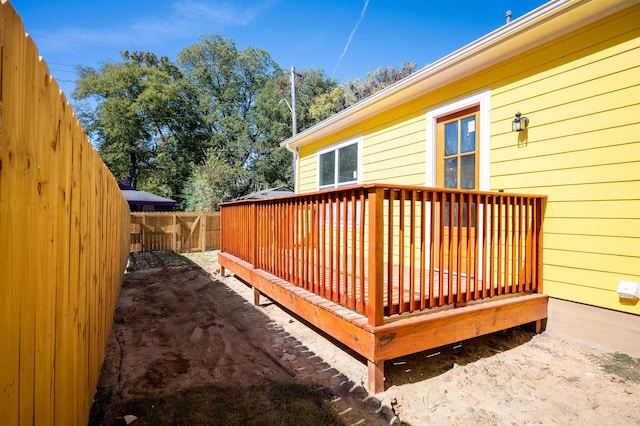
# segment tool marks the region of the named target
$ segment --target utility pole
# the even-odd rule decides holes
[[[295,71],[295,66],[291,66],[290,72],[291,88],[291,102],[292,126],[292,137],[297,134],[297,124],[296,101]],[[294,192],[297,193],[298,191],[297,168],[297,153],[293,153],[292,158],[292,166],[294,186]]]
[[[296,98],[295,75],[295,68],[296,67],[292,66],[290,72],[291,72],[290,76],[291,84],[291,97],[292,105],[291,103],[292,123],[292,136],[295,136],[297,133],[297,125],[296,102]]]

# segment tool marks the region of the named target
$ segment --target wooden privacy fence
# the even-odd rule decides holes
[[[0,93],[0,340],[0,418],[3,425],[33,424],[38,425],[87,425],[93,397],[100,373],[123,273],[129,253],[129,208],[115,180],[92,147],[56,82],[52,79],[33,42],[25,33],[22,22],[10,3],[3,1],[0,5],[1,88]]]
[[[472,301],[508,294],[541,292],[542,223],[545,197],[539,196],[373,184],[267,200],[233,202],[222,205],[222,251],[249,263],[254,269],[260,269],[368,317],[371,325],[381,325],[386,317],[446,306],[463,306]]]
[[[137,212],[131,214],[131,237],[130,252],[164,251],[169,250],[179,252],[193,252],[220,249],[220,212],[199,213],[181,212]]]

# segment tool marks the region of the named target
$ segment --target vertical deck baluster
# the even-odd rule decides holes
[[[405,276],[405,199],[406,195],[405,190],[401,189],[399,191],[399,228],[398,243],[399,247],[398,266],[398,305],[399,313],[402,313],[406,311],[404,302],[405,296],[405,284],[404,280]]]
[[[455,209],[456,203],[460,203],[456,193],[451,193],[450,195],[449,210],[448,239],[449,248],[448,251],[448,267],[447,271],[448,280],[447,287],[448,291],[447,304],[451,304],[454,303],[455,292],[454,291],[454,275],[457,279],[457,270],[455,269],[454,262],[456,256],[454,256],[455,248],[457,245],[455,239],[453,238],[455,225]]]
[[[491,213],[491,222],[490,226],[491,240],[491,254],[489,268],[488,272],[490,276],[490,281],[491,281],[489,297],[493,297],[498,294],[499,280],[498,273],[500,242],[499,234],[500,232],[499,228],[500,224],[499,214],[501,198],[498,196],[491,196],[492,202],[490,205]]]
[[[308,219],[308,237],[309,241],[308,243],[307,266],[307,286],[308,290],[313,291],[314,284],[314,280],[313,278],[315,265],[314,264],[314,258],[315,234],[314,217],[313,198],[309,196],[307,203]]]
[[[475,257],[474,242],[476,238],[474,224],[472,221],[472,212],[474,204],[474,194],[468,194],[467,197],[468,203],[465,211],[467,223],[467,233],[466,256],[466,264],[465,271],[467,275],[466,290],[464,300],[466,302],[474,299],[476,281],[476,277],[473,273],[474,269],[473,262]]]
[[[439,233],[438,237],[439,241],[438,264],[438,279],[439,297],[437,306],[441,306],[445,304],[444,296],[445,292],[444,286],[445,286],[444,274],[445,268],[445,253],[447,249],[448,241],[445,241],[445,220],[446,210],[445,208],[450,199],[447,193],[440,192],[440,210],[438,219],[439,227]]]
[[[463,251],[466,247],[465,241],[469,238],[468,229],[465,229],[466,235],[463,231],[464,208],[466,196],[465,194],[458,194],[457,211],[457,219],[456,252],[456,291],[454,295],[454,302],[458,303],[463,301],[465,288],[463,288],[463,276],[467,271],[463,271],[463,257],[466,253]],[[465,286],[469,284],[465,282]]]
[[[264,268],[266,253],[266,235],[265,230],[268,225],[265,212],[265,207],[261,204],[257,204],[259,219],[261,225],[258,229],[259,235],[259,240],[258,267],[260,270]]]
[[[504,293],[507,294],[511,293],[511,287],[509,281],[510,257],[510,236],[511,230],[510,223],[512,207],[512,198],[509,196],[505,196],[505,206],[504,223],[505,227],[504,238],[504,260],[503,271]]]
[[[365,227],[366,202],[364,190],[360,190],[360,198],[359,231],[359,285],[360,293],[358,305],[358,312],[365,313],[365,300],[366,296],[365,291]]]
[[[474,238],[473,247],[473,265],[474,287],[474,293],[473,299],[476,300],[479,298],[480,292],[479,286],[481,285],[480,277],[478,276],[479,272],[479,263],[480,259],[479,254],[479,234],[478,229],[479,225],[480,205],[480,194],[473,194],[473,204],[474,208],[473,221]]]
[[[426,285],[425,280],[427,271],[425,270],[426,262],[426,210],[426,203],[427,191],[423,190],[420,193],[420,258],[419,262],[420,266],[419,269],[419,294],[420,300],[419,309],[423,310],[427,307],[425,289]]]
[[[351,207],[351,223],[350,227],[351,237],[351,273],[350,271],[351,279],[351,301],[349,306],[353,309],[356,310],[357,289],[356,264],[357,260],[356,255],[356,234],[357,226],[356,217],[356,195],[354,191],[350,191],[351,193],[351,199],[350,203]]]
[[[430,193],[430,220],[429,227],[430,231],[429,246],[429,300],[428,307],[431,308],[435,306],[435,276],[436,238],[436,222],[437,218],[436,207],[436,202],[440,202],[439,194],[432,191]]]
[[[265,205],[268,209],[268,218],[269,222],[266,231],[268,238],[268,270],[272,273],[274,272],[275,256],[275,217],[274,204],[272,201]]]
[[[287,201],[284,201],[279,204],[279,216],[278,220],[280,232],[280,262],[279,266],[280,270],[280,277],[286,278],[286,257],[288,253],[287,249],[286,238],[287,217],[286,212]]]
[[[526,229],[524,230],[525,236],[524,259],[523,264],[524,262],[525,277],[524,275],[525,284],[524,291],[531,291],[531,245],[532,241],[531,236],[531,232],[533,229],[531,222],[531,216],[530,214],[532,206],[532,198],[527,196],[526,201],[524,223]]]
[[[482,261],[481,270],[482,270],[480,282],[482,285],[481,297],[483,298],[487,297],[487,269],[491,268],[491,264],[487,258],[487,245],[490,244],[488,229],[489,204],[487,195],[483,195],[480,197],[482,208]]]
[[[307,197],[304,197],[302,201],[303,221],[303,242],[302,265],[302,287],[309,290],[309,271],[310,267],[309,262],[310,240],[309,208],[309,202]]]
[[[292,283],[297,285],[299,281],[299,242],[300,238],[299,217],[300,214],[299,209],[299,200],[300,199],[296,198],[293,204],[293,214],[292,221],[293,239],[292,262]]]
[[[517,250],[518,246],[517,241],[517,227],[518,205],[519,197],[513,197],[512,205],[511,248],[511,292],[513,293],[517,292]]]
[[[342,214],[341,214],[343,234],[342,249],[342,279],[341,304],[348,307],[349,301],[349,293],[348,289],[349,277],[348,264],[349,266],[348,257],[349,252],[348,249],[348,237],[349,227],[348,222],[349,218],[348,213],[348,203],[347,192],[343,192],[342,197]]]
[[[498,283],[497,294],[500,295],[504,294],[504,285],[505,285],[503,273],[503,265],[505,261],[504,253],[506,250],[506,244],[505,240],[507,235],[506,228],[508,227],[503,227],[503,222],[506,222],[506,216],[507,204],[504,208],[505,212],[503,215],[503,200],[506,204],[505,198],[501,196],[499,199],[498,210],[498,252],[497,279]]]
[[[336,266],[335,275],[335,295],[334,300],[339,303],[342,295],[341,288],[341,271],[342,273],[341,264],[341,246],[342,242],[341,235],[341,228],[343,224],[343,220],[341,208],[342,208],[341,199],[341,194],[336,194],[336,223],[335,230],[336,228],[335,247],[335,262]]]
[[[333,241],[333,237],[335,233],[336,224],[335,224],[333,211],[335,208],[334,196],[332,193],[329,199],[329,241],[329,296],[332,301],[334,298],[333,284],[335,280],[333,278],[333,273],[335,269],[334,261],[333,261],[335,253],[335,245]]]
[[[319,201],[316,199],[314,199],[313,204],[313,241],[313,256],[312,265],[313,269],[312,276],[312,286],[314,294],[319,294],[319,263],[319,249],[320,251],[319,240],[320,225],[319,218]]]
[[[320,287],[321,287],[320,294],[326,297],[327,291],[326,268],[327,268],[326,255],[327,238],[326,234],[328,226],[327,217],[327,211],[326,196],[321,196],[320,209],[320,254],[319,261]]]
[[[291,280],[291,258],[292,254],[291,237],[291,231],[292,227],[291,220],[291,209],[292,201],[287,199],[285,206],[285,220],[283,221],[284,225],[285,243],[285,256],[284,261],[285,275],[285,279],[290,282]]]
[[[517,225],[518,230],[517,239],[518,237],[517,247],[517,263],[516,261],[517,269],[517,278],[516,282],[517,288],[517,292],[522,292],[524,287],[523,284],[524,263],[522,239],[523,229],[523,208],[525,201],[525,197],[519,197],[518,208],[518,221]]]
[[[394,246],[393,239],[393,214],[394,194],[396,193],[391,188],[388,192],[388,211],[387,215],[388,221],[388,235],[387,248],[388,252],[387,265],[387,301],[388,315],[392,315],[398,312],[397,311],[393,302],[393,246]]]
[[[415,190],[410,190],[410,244],[409,248],[410,252],[409,254],[410,258],[409,275],[409,311],[412,312],[416,309],[415,307],[416,303],[415,296],[415,277],[416,271],[415,258],[416,254],[415,247],[416,213],[416,194]]]

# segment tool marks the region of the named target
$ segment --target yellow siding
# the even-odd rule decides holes
[[[545,218],[544,261],[545,293],[551,296],[636,314],[640,313],[640,306],[626,304],[617,297],[616,288],[620,279],[640,281],[640,79],[640,10],[637,6],[548,44],[497,69],[507,84],[495,87],[492,99],[492,140],[491,187],[510,191],[548,194],[548,203]],[[526,141],[519,143],[505,125],[518,109],[531,119]],[[538,64],[531,72],[523,71],[518,79],[510,79],[508,69],[525,63]]]
[[[640,4],[627,9],[435,91],[380,116],[374,117],[301,149],[300,191],[316,190],[316,150],[353,136],[363,136],[363,182],[383,182],[418,185],[424,184],[426,112],[436,107],[486,89],[491,89],[491,117],[490,187],[494,190],[549,195],[545,218],[544,263],[545,293],[551,296],[640,315],[640,304],[626,305],[615,293],[619,279],[640,281],[640,24]],[[530,119],[528,131],[518,134],[511,132],[511,121],[518,110]]]

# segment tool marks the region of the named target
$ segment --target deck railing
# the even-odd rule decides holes
[[[248,200],[223,204],[221,211],[221,250],[291,283],[367,316],[370,324],[381,325],[386,317],[450,305],[461,306],[473,301],[502,295],[541,291],[542,222],[546,197],[528,195],[372,184],[265,200]]]

